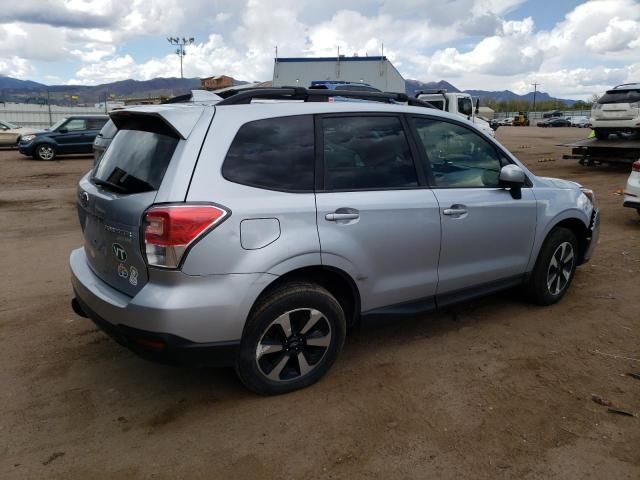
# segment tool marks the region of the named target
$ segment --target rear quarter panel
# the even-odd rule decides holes
[[[274,117],[274,110],[239,106],[216,108],[216,112],[193,175],[186,200],[192,202],[213,202],[224,206],[232,212],[229,218],[199,241],[190,251],[182,267],[183,272],[190,275],[201,275],[243,273],[269,273],[280,275],[301,267],[321,264],[320,247],[316,223],[315,193],[293,193],[274,191],[237,184],[224,179],[221,173],[223,161],[237,131],[245,123],[255,120]],[[259,248],[247,249],[242,247],[241,222],[254,219],[276,219],[280,229],[276,239]]]

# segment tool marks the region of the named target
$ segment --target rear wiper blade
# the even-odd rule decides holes
[[[121,186],[108,181],[103,180],[95,177],[94,177],[90,180],[97,185],[106,187],[121,192],[126,193],[128,189],[126,189]]]

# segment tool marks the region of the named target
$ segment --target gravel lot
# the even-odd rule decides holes
[[[624,374],[640,371],[640,216],[623,206],[618,190],[624,186],[630,168],[584,167],[560,157],[568,150],[556,144],[586,136],[589,130],[502,127],[497,137],[538,174],[575,180],[595,189],[600,202],[603,221],[600,245],[591,263],[580,268],[570,291],[561,304],[543,309],[523,302],[514,291],[463,305],[447,312],[361,329],[348,338],[345,350],[328,376],[310,389],[275,398],[257,397],[243,388],[231,371],[176,368],[150,363],[131,354],[99,332],[90,321],[75,316],[70,308],[71,292],[67,262],[69,252],[82,243],[74,207],[76,181],[92,164],[89,158],[72,158],[46,163],[29,160],[14,151],[0,151],[0,246],[0,385],[0,478],[374,478],[508,478],[529,479],[640,478],[640,419],[613,414],[592,400],[593,393],[610,400],[615,406],[640,414],[640,381]]]

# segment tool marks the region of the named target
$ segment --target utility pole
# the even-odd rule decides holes
[[[533,106],[533,110],[534,116],[535,118],[536,108],[536,103],[537,87],[541,84],[535,83],[533,83],[534,89]]]
[[[178,47],[175,52],[180,58],[180,62],[181,80],[183,77],[183,59],[186,54],[185,47],[193,44],[195,40],[194,37],[181,37],[183,38],[175,37],[167,37],[167,41],[172,45]]]

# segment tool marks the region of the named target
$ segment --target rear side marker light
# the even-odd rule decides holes
[[[635,172],[640,172],[640,160],[636,161],[632,164],[632,171]]]
[[[145,214],[144,229],[144,238],[147,263],[151,266],[170,268],[178,268],[188,248],[206,233],[213,229],[229,216],[230,212],[222,207],[212,205],[192,204],[183,204],[179,205],[163,205],[150,208]]]
[[[139,338],[134,341],[138,344],[143,347],[151,350],[160,351],[164,350],[166,347],[166,343],[160,340],[143,338]]]

